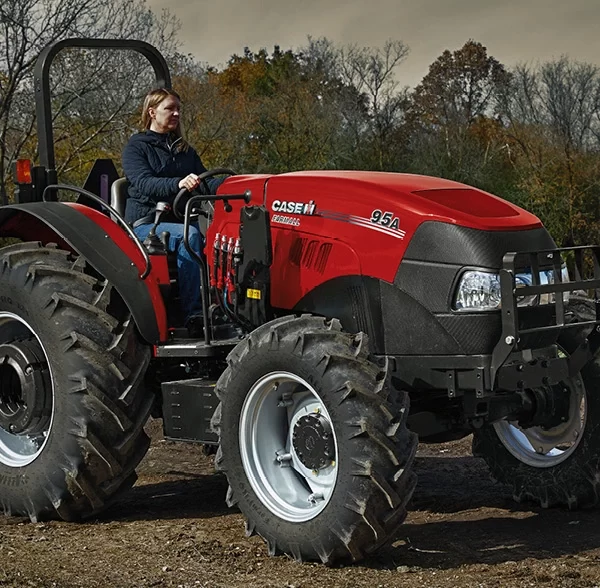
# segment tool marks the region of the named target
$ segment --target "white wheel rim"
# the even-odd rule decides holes
[[[568,419],[558,426],[548,429],[537,426],[524,429],[515,422],[501,421],[494,424],[495,430],[500,440],[511,454],[525,464],[538,468],[548,468],[559,464],[571,456],[581,442],[587,419],[587,404],[584,385],[581,375],[571,379],[569,383],[570,394],[569,413]]]
[[[27,332],[35,338],[43,351],[50,375],[52,399],[52,412],[47,425],[37,435],[14,434],[0,426],[0,463],[13,468],[18,468],[26,466],[33,462],[43,452],[49,437],[54,417],[54,382],[48,358],[48,354],[41,341],[29,323],[19,316],[9,312],[0,312],[0,344],[10,343],[10,333],[14,333],[16,329],[23,333]],[[5,359],[0,357],[0,367]],[[6,362],[3,369],[11,369],[6,367]]]
[[[282,519],[293,522],[304,522],[312,519],[322,512],[331,498],[337,480],[338,462],[337,440],[331,418],[322,400],[313,387],[300,377],[288,372],[272,372],[259,379],[251,388],[242,407],[239,432],[240,452],[243,466],[252,488],[262,503],[274,514]],[[334,449],[328,463],[317,469],[311,469],[306,466],[294,445],[294,432],[300,425],[299,420],[316,419],[331,429]]]

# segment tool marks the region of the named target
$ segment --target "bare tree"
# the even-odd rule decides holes
[[[501,108],[513,162],[529,195],[528,205],[542,214],[556,236],[565,244],[576,242],[587,230],[599,226],[598,197],[600,186],[597,170],[597,156],[600,145],[600,68],[594,65],[576,62],[564,57],[538,66],[520,65],[513,70],[511,82],[501,104]]]
[[[348,162],[360,160],[362,165],[378,169],[387,169],[394,166],[394,136],[403,119],[407,104],[407,89],[400,87],[395,75],[398,67],[408,56],[409,48],[401,40],[387,40],[381,48],[361,47],[356,44],[338,47],[326,38],[313,39],[309,37],[309,44],[303,51],[309,63],[322,72],[329,80],[338,82],[337,93],[339,111],[345,121],[341,133],[345,140]]]
[[[144,0],[5,0],[0,6],[0,202],[7,203],[7,178],[11,163],[24,151],[34,156],[34,136],[35,118],[33,99],[32,74],[36,59],[43,47],[52,42],[71,36],[105,38],[138,38],[152,42],[165,52],[172,53],[177,49],[176,32],[179,24],[167,11],[157,16],[148,9]],[[114,132],[132,112],[132,100],[143,79],[148,80],[149,67],[143,67],[138,56],[109,55],[104,52],[83,52],[65,51],[53,66],[54,111],[57,141],[65,146],[61,153],[60,167],[64,172],[86,151],[96,138]]]
[[[394,162],[389,160],[393,151],[392,138],[406,114],[408,89],[400,87],[395,75],[397,67],[405,60],[409,53],[409,47],[399,40],[387,40],[381,48],[358,47],[354,45],[340,49],[340,69],[344,83],[366,97],[370,116],[370,127],[363,137],[374,149],[374,157],[371,166],[383,170],[394,166]]]
[[[306,69],[309,74],[321,80],[322,90],[327,98],[326,102],[332,109],[336,131],[332,136],[332,157],[328,167],[339,168],[351,168],[358,165],[358,153],[364,144],[363,138],[370,128],[371,118],[367,96],[349,83],[347,77],[342,70],[342,52],[349,50],[337,46],[326,37],[314,38],[309,36],[307,45],[300,50],[303,56]]]
[[[510,123],[518,122],[522,124],[544,126],[554,139],[568,149],[579,149],[584,150],[595,149],[599,146],[600,134],[600,68],[592,64],[575,62],[564,57],[556,61],[549,62],[535,68],[522,64],[516,67],[512,73],[512,81],[503,98],[502,107],[503,113]]]

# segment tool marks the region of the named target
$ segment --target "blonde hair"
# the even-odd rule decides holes
[[[181,102],[181,99],[178,93],[171,89],[162,87],[153,89],[147,94],[144,100],[141,116],[141,125],[144,130],[149,130],[152,123],[152,119],[149,113],[149,109],[158,107],[159,104],[168,97],[173,97]],[[187,150],[188,144],[183,137],[180,122],[177,127],[171,134],[175,137],[181,139],[178,143],[177,151]]]

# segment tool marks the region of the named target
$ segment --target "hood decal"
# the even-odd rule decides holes
[[[372,220],[368,218],[335,211],[320,210],[318,214],[321,217],[336,221],[345,222],[373,230],[403,240],[406,234],[404,230],[394,228],[386,227],[376,223]]]

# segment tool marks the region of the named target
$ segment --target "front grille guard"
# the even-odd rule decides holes
[[[513,352],[522,350],[520,346],[522,335],[552,331],[557,331],[568,328],[582,328],[592,327],[586,340],[569,358],[569,374],[575,374],[592,358],[600,346],[600,246],[578,246],[528,252],[509,252],[503,256],[503,266],[500,272],[502,337],[493,350],[490,371],[492,386],[494,388],[498,371]],[[537,327],[521,329],[519,323],[518,298],[530,296],[538,296],[554,294],[554,314],[554,324]],[[596,311],[596,319],[567,323],[563,293],[580,290],[593,291]],[[576,281],[562,282],[563,255],[572,251]],[[531,268],[533,284],[516,287],[515,278],[522,268]],[[540,284],[540,267],[547,269],[551,264],[555,283]],[[591,271],[585,272],[583,262],[586,251],[591,254],[593,269],[593,277],[583,279],[582,276],[589,275]]]

